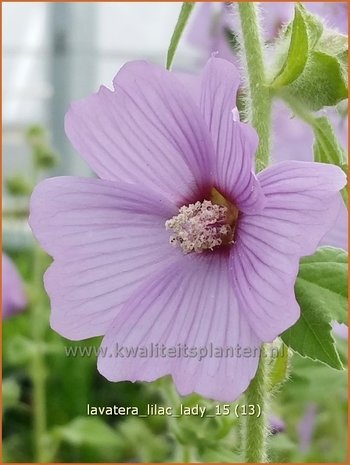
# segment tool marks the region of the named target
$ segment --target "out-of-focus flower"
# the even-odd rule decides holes
[[[272,162],[294,159],[302,161],[313,161],[313,149],[314,137],[312,128],[295,116],[289,108],[281,101],[274,102],[272,125]],[[342,117],[336,109],[329,109],[327,116],[330,120],[341,146],[346,149],[347,145],[347,131],[346,118]],[[283,150],[279,149],[283,146]]]
[[[335,29],[344,34],[348,35],[348,2],[307,2],[306,5],[307,9],[311,12],[318,15],[325,20],[326,26]]]
[[[271,157],[273,163],[279,162],[283,160],[289,160],[294,159],[302,161],[312,161],[313,157],[313,149],[314,137],[311,127],[293,115],[291,111],[285,106],[283,102],[277,101],[274,105],[272,124],[272,138]],[[340,211],[336,222],[333,228],[321,240],[320,245],[326,245],[348,249],[348,214],[346,206],[344,204],[340,207]],[[346,148],[347,136],[347,129],[343,119],[339,116],[337,116],[335,110],[328,114],[332,122],[339,141]]]
[[[2,254],[2,304],[3,318],[7,318],[23,310],[27,306],[27,301],[22,280],[13,263],[6,254]]]
[[[294,12],[295,2],[263,2],[259,4],[262,16],[262,24],[265,40],[270,41],[274,40],[279,34],[283,26],[284,25],[289,23],[294,17]],[[347,2],[306,2],[304,5],[310,12],[317,15],[323,19],[326,26],[333,28],[344,34],[348,34],[348,27],[347,23],[348,13],[348,6]]]
[[[234,18],[232,12],[232,7],[224,3],[218,4],[214,4],[210,2],[200,2],[196,5],[198,9],[188,33],[187,38],[189,43],[203,52],[203,59],[205,60],[214,53],[219,57],[234,62],[235,58],[233,44],[230,45],[230,39],[232,42],[233,37],[229,38],[233,30],[233,22]]]
[[[291,2],[262,2],[258,5],[261,13],[262,25],[262,31],[264,39],[268,42],[272,41],[278,37],[284,25],[289,23],[292,19],[294,14],[294,9],[295,3]]]
[[[261,341],[272,341],[299,318],[300,310],[294,294],[294,286],[300,257],[314,252],[321,238],[333,225],[342,201],[339,191],[345,184],[345,175],[337,166],[293,161],[273,165],[255,176],[253,169],[258,139],[254,129],[238,120],[234,101],[239,84],[239,76],[235,67],[225,60],[211,58],[200,76],[199,101],[194,100],[174,74],[145,62],[131,62],[123,67],[114,80],[114,92],[102,86],[98,93],[71,105],[65,121],[66,132],[73,145],[84,157],[100,179],[62,177],[49,179],[38,185],[32,197],[30,223],[35,235],[55,261],[44,277],[52,308],[51,326],[70,340],[103,335],[104,354],[99,357],[98,369],[109,380],[151,381],[170,373],[180,393],[184,395],[194,392],[223,401],[232,401],[245,390],[256,371]],[[241,349],[245,355],[213,356],[208,352],[214,347],[222,354],[228,347]],[[155,356],[156,347],[165,351],[165,355]]]
[[[348,326],[345,324],[334,321],[332,324],[333,333],[342,339],[348,339]]]
[[[285,431],[285,424],[283,420],[281,418],[271,414],[269,417],[269,425],[270,433],[274,435]]]
[[[339,214],[334,226],[322,239],[320,242],[320,246],[326,246],[326,245],[330,246],[337,247],[347,250],[348,248],[348,211],[344,203],[343,203],[340,208]]]
[[[197,9],[192,24],[187,37],[189,43],[203,52],[206,58],[213,53],[218,53],[218,56],[226,59],[232,61],[236,60],[232,47],[229,46],[228,37],[232,34],[237,34],[240,28],[238,14],[232,6],[225,3],[205,2],[198,2]],[[260,2],[259,7],[261,15],[262,34],[266,42],[270,42],[277,38],[283,27],[293,19],[294,13],[295,2]],[[344,34],[348,34],[348,6],[347,2],[308,2],[305,6],[311,12],[319,16],[325,21],[325,25],[335,29]]]
[[[315,427],[317,412],[317,404],[309,403],[306,407],[305,412],[298,426],[299,444],[300,451],[304,453],[307,453],[310,447]]]

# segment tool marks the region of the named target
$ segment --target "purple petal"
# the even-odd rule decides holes
[[[345,175],[337,166],[323,164],[291,161],[277,164],[258,175],[268,203],[262,213],[257,215],[242,215],[238,224],[237,241],[231,252],[232,277],[243,309],[257,335],[264,341],[271,341],[298,320],[300,311],[294,295],[294,285],[301,256],[312,254],[325,234],[334,224],[342,201],[338,191],[345,185]]]
[[[218,57],[234,63],[238,63],[237,55],[235,55],[227,37],[229,31],[233,31],[235,23],[235,18],[232,7],[233,6],[222,3],[214,6],[220,6],[216,12],[212,2],[198,2],[197,14],[195,15],[188,34],[187,39],[188,43],[202,51],[204,59],[207,59],[214,54]]]
[[[321,239],[320,245],[331,246],[339,248],[346,250],[348,249],[348,212],[347,208],[343,202],[340,206],[339,214],[333,228]]]
[[[347,2],[307,2],[306,6],[308,10],[315,14],[319,15],[324,18],[327,26],[332,28],[337,29],[344,34],[348,34],[348,6]]]
[[[169,235],[164,226],[165,220],[177,213],[177,208],[166,199],[156,196],[145,188],[95,179],[66,177],[50,178],[38,185],[33,194],[31,204],[30,224],[35,235],[45,250],[56,259],[45,275],[45,287],[51,299],[52,313],[51,320],[52,328],[69,339],[80,339],[104,334],[123,304],[149,275],[173,260],[180,252],[169,245]]]
[[[271,155],[273,163],[289,160],[308,161],[313,161],[313,151],[312,147],[314,138],[312,128],[301,120],[293,115],[292,111],[281,101],[276,101],[273,106],[272,119],[272,140]]]
[[[271,41],[277,38],[281,31],[283,25],[288,23],[292,20],[294,13],[294,2],[262,2],[259,6],[261,9],[262,16],[263,34],[265,41]]]
[[[338,323],[337,321],[333,321],[332,324],[332,330],[335,335],[342,339],[347,340],[348,338],[348,331],[349,333],[348,327],[346,324],[342,323]]]
[[[65,126],[67,134],[73,145],[86,159],[99,177],[111,180],[121,179],[125,181],[143,185],[163,193],[177,202],[183,204],[185,199],[198,195],[198,191],[211,184],[212,178],[213,148],[209,133],[198,108],[187,91],[175,75],[157,66],[140,61],[126,64],[115,77],[113,92],[104,87],[100,88],[99,92],[84,100],[73,103],[66,116]]]
[[[27,306],[27,301],[22,280],[12,261],[4,254],[2,254],[2,304],[3,318],[7,318],[23,310]]]
[[[227,256],[220,254],[203,255],[183,258],[177,264],[163,269],[156,278],[151,279],[129,300],[113,322],[102,343],[102,351],[98,363],[98,370],[109,380],[151,381],[167,374],[171,374],[180,394],[185,395],[195,392],[207,397],[222,401],[233,401],[245,390],[256,371],[259,355],[260,342],[248,325],[244,315],[239,310],[229,277]],[[196,351],[217,347],[222,349],[239,345],[242,350],[250,351],[250,355],[227,357],[204,356],[200,362],[199,357],[179,355],[171,356],[165,351],[166,357],[152,357],[150,353],[142,355],[142,350],[156,346],[168,349],[186,346]],[[136,350],[134,356],[124,357],[116,356],[116,343],[120,347]]]
[[[201,79],[199,74],[194,74],[186,72],[176,72],[175,74],[177,79],[181,82],[186,89],[191,95],[192,99],[196,102],[197,105],[199,105],[201,93],[200,82],[201,84]]]
[[[309,125],[293,115],[292,111],[282,102],[278,101],[274,103],[272,117],[272,131],[273,135],[271,153],[273,163],[288,160],[313,161],[313,151],[312,147],[314,138],[312,129]],[[323,111],[321,115],[327,116],[331,123],[340,144],[347,153],[347,120],[346,116],[341,115],[337,109],[329,107],[327,111]]]
[[[265,201],[259,182],[253,173],[256,149],[258,145],[258,138],[255,130],[248,125],[237,121],[233,113],[236,108],[235,104],[237,91],[240,81],[238,71],[233,64],[221,59],[211,58],[208,62],[202,74],[200,107],[211,133],[216,153],[215,176],[216,187],[225,195],[232,199],[242,212],[258,212],[263,206]]]
[[[271,434],[276,434],[284,432],[286,427],[285,422],[279,417],[275,415],[271,414],[270,414],[268,419],[269,423],[269,429]]]
[[[212,33],[213,29],[214,10],[212,2],[200,2],[197,6],[197,10],[195,14],[190,28],[188,29],[187,40],[191,45],[200,49],[208,54],[208,58],[213,51],[213,40],[217,36]],[[219,29],[214,32],[221,32]]]

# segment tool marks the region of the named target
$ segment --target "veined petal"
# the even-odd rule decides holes
[[[254,173],[255,154],[258,146],[258,138],[254,129],[248,125],[240,122],[237,108],[235,104],[237,92],[240,80],[238,71],[232,63],[218,58],[211,58],[202,72],[200,105],[202,113],[209,128],[213,140],[216,153],[215,176],[216,187],[225,195],[232,199],[242,212],[258,212],[263,208],[265,199],[258,180]]]
[[[149,275],[176,258],[180,252],[169,245],[169,235],[164,226],[165,220],[177,211],[176,207],[167,200],[143,188],[96,179],[68,177],[47,179],[37,186],[32,196],[30,222],[33,231],[43,248],[56,259],[45,275],[45,286],[51,300],[51,326],[58,332],[69,339],[81,339],[104,334],[123,304]]]
[[[98,176],[104,179],[114,180],[118,179],[142,185],[161,192],[173,199],[179,204],[188,198],[192,198],[204,186],[208,186],[212,182],[213,147],[209,132],[197,106],[176,76],[158,66],[141,61],[136,61],[124,65],[114,80],[114,92],[102,86],[98,93],[72,104],[66,116],[65,124],[66,132],[74,147],[84,156]]]
[[[275,165],[258,174],[267,202],[265,208],[260,214],[241,216],[237,232],[237,241],[231,252],[230,260],[233,281],[241,306],[257,335],[264,341],[270,341],[296,322],[300,314],[299,306],[295,299],[294,286],[298,270],[300,257],[314,253],[321,239],[332,227],[337,217],[341,203],[339,191],[345,184],[345,176],[339,168],[332,165],[290,161]]]
[[[223,254],[202,255],[183,258],[179,262],[166,268],[137,291],[117,316],[102,342],[102,349],[98,364],[99,371],[110,381],[151,381],[167,374],[171,374],[180,394],[185,395],[195,392],[207,397],[222,401],[233,401],[245,390],[256,371],[259,357],[260,342],[248,324],[245,315],[240,312],[229,277],[227,256]],[[210,355],[210,347],[224,350],[230,347],[236,349],[240,347],[240,355],[226,356]],[[166,350],[173,350],[173,356],[168,352],[163,352],[167,356],[150,356],[150,347],[162,347]],[[127,349],[124,357],[116,356],[116,347]],[[175,351],[186,346],[188,350],[187,355]],[[245,347],[247,356],[242,357],[242,352]],[[134,355],[125,356],[126,352]],[[145,356],[147,347],[149,351]]]

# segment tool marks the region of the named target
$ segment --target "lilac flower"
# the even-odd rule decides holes
[[[348,33],[348,2],[308,2],[306,5],[308,10],[312,13],[318,15],[325,20],[327,26],[331,28],[336,29],[340,32],[347,35]]]
[[[307,453],[310,447],[315,428],[316,419],[317,415],[317,405],[313,403],[309,403],[306,407],[306,410],[298,426],[299,444],[300,452]]]
[[[219,58],[234,62],[235,58],[232,47],[230,46],[228,38],[228,33],[234,29],[234,18],[232,14],[232,8],[223,2],[220,6],[217,11],[212,2],[200,2],[197,6],[197,12],[188,33],[187,38],[188,42],[199,50],[203,51],[206,59],[215,52]]]
[[[265,40],[270,41],[276,38],[279,34],[284,24],[288,24],[293,19],[294,13],[295,2],[262,2],[260,5],[262,16],[262,24],[265,37]],[[336,29],[343,34],[347,34],[348,28],[347,24],[348,10],[347,2],[307,2],[304,5],[310,12],[317,15],[323,19],[328,27]]]
[[[285,424],[283,420],[279,417],[275,415],[271,414],[269,417],[269,425],[270,433],[274,435],[285,431]]]
[[[3,318],[7,318],[23,310],[26,306],[27,302],[22,281],[12,261],[4,254],[2,254],[2,304]]]
[[[272,41],[278,37],[284,25],[289,23],[293,19],[295,3],[291,2],[266,2],[259,4],[262,18],[262,24],[264,39],[268,42]]]
[[[60,177],[46,180],[37,186],[32,197],[30,223],[34,233],[46,251],[55,258],[45,277],[45,287],[51,299],[51,324],[54,330],[70,339],[76,340],[102,335],[105,354],[99,357],[98,369],[109,380],[151,381],[171,373],[179,392],[184,395],[194,392],[223,401],[232,401],[244,391],[255,374],[258,362],[258,349],[262,341],[271,341],[299,318],[300,310],[293,293],[300,256],[312,254],[323,236],[334,224],[341,202],[339,191],[345,184],[345,176],[339,168],[332,165],[292,161],[276,164],[255,176],[253,169],[258,139],[252,127],[238,121],[234,101],[240,81],[236,67],[224,60],[211,58],[200,76],[199,100],[195,100],[173,73],[145,62],[130,62],[121,69],[114,80],[114,92],[102,86],[98,93],[71,105],[65,120],[66,134],[100,179]],[[155,358],[147,351],[151,345],[166,348],[165,356]],[[210,345],[223,350],[205,357],[202,351]],[[238,349],[233,356],[221,356],[229,347]]]
[[[314,137],[312,128],[295,116],[289,108],[281,101],[274,102],[272,128],[272,161],[275,162],[286,160],[294,159],[302,161],[313,161],[313,149]],[[328,117],[332,124],[339,142],[344,149],[347,149],[347,125],[346,117],[342,117],[337,110],[333,108],[329,108],[326,113],[320,111],[320,116],[324,115]],[[283,150],[280,150],[281,145],[283,145]]]
[[[348,327],[347,325],[343,323],[339,323],[336,321],[335,320],[332,324],[332,329],[334,334],[340,338],[345,340],[348,339]]]
[[[217,52],[219,57],[232,61],[236,60],[234,53],[227,40],[227,31],[238,32],[240,28],[238,16],[232,6],[223,3],[219,6],[214,2],[199,2],[196,13],[187,37],[189,43],[199,50],[203,51],[206,57],[210,56],[213,52]],[[294,13],[295,2],[262,2],[259,6],[261,16],[263,37],[266,42],[270,42],[277,38],[281,31],[283,26],[288,23],[293,19]],[[307,2],[306,7],[310,12],[319,16],[324,19],[326,26],[333,28],[344,34],[348,34],[348,6],[347,2]]]

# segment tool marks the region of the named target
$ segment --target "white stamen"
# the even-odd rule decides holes
[[[205,200],[202,202],[198,202],[180,208],[179,214],[166,221],[165,225],[167,230],[171,230],[175,233],[169,238],[172,245],[181,247],[185,254],[192,252],[200,253],[207,249],[211,250],[215,247],[222,245],[225,240],[225,244],[232,243],[233,229],[227,222],[227,214],[228,210],[226,206],[214,204],[211,201]]]

